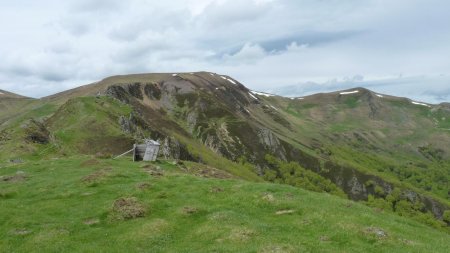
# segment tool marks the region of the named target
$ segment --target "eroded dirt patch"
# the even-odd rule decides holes
[[[91,159],[87,160],[81,163],[81,166],[84,167],[89,167],[97,165],[101,164],[100,163],[97,159]]]
[[[82,178],[81,181],[87,184],[90,184],[97,183],[105,178],[111,173],[112,169],[111,168],[108,168],[104,169],[98,170]]]
[[[190,215],[195,214],[199,212],[199,209],[195,207],[189,206],[185,206],[184,208],[183,206],[182,213],[186,215]]]
[[[208,178],[229,179],[235,178],[234,176],[226,172],[207,165],[197,165],[193,166],[185,167],[181,168],[184,172],[200,177]]]
[[[146,172],[152,176],[156,177],[160,177],[164,175],[164,171],[158,166],[156,166],[151,164],[147,164],[143,166],[142,165],[142,169]]]
[[[277,215],[281,215],[292,214],[296,211],[294,210],[280,210],[275,213]]]
[[[117,219],[124,220],[132,219],[136,218],[143,217],[145,216],[147,212],[147,208],[134,197],[123,197],[125,198],[120,198],[116,200],[113,204],[113,208],[112,209],[113,213],[113,217]]]
[[[20,171],[19,171],[15,173],[17,174],[11,175],[0,176],[0,181],[12,183],[22,182],[28,179],[27,175],[24,172]]]
[[[373,236],[379,239],[383,239],[388,237],[388,234],[383,229],[375,227],[369,227],[365,229],[364,228],[363,233],[364,235]]]
[[[11,234],[19,236],[24,236],[32,233],[32,231],[28,229],[22,228],[20,229],[16,229],[12,231],[11,230]]]
[[[90,226],[93,225],[100,223],[100,220],[96,218],[91,218],[84,220],[83,223]]]
[[[150,183],[142,182],[140,184],[139,182],[136,186],[138,189],[143,190],[150,189],[152,185]]]

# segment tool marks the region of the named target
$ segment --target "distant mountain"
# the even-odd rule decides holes
[[[14,114],[0,114],[0,143],[1,159],[55,157],[83,154],[111,155],[119,154],[127,150],[136,142],[148,137],[159,140],[162,145],[162,156],[204,163],[229,172],[246,180],[265,180],[289,184],[317,191],[325,191],[338,195],[337,187],[351,199],[365,201],[369,205],[391,209],[404,215],[410,215],[426,221],[430,216],[442,220],[445,210],[449,210],[450,190],[450,112],[448,104],[435,105],[387,95],[360,88],[295,98],[288,98],[250,90],[229,76],[206,72],[192,73],[142,74],[110,77],[95,83],[36,100],[25,99],[26,104],[16,103],[21,109]],[[288,165],[292,161],[301,166]]]

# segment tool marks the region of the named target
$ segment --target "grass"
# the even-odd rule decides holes
[[[446,252],[450,246],[449,235],[402,217],[376,211],[360,204],[325,194],[314,193],[284,185],[248,182],[236,179],[203,178],[189,174],[189,170],[168,161],[153,163],[132,163],[128,159],[114,160],[98,160],[87,157],[76,157],[67,159],[45,160],[15,165],[4,164],[0,169],[0,176],[21,175],[22,180],[12,181],[0,180],[0,252]],[[128,201],[127,211],[142,210],[136,218],[118,219],[116,213],[117,202]],[[194,162],[186,166],[197,166]]]

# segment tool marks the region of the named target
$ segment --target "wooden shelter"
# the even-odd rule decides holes
[[[144,144],[134,144],[132,149],[114,158],[115,159],[125,155],[129,153],[133,152],[133,161],[155,161],[158,155],[160,144],[156,141],[148,139],[146,139]]]
[[[133,157],[133,161],[155,161],[157,157],[159,150],[160,145],[157,141],[151,140],[146,140],[146,144],[142,144],[134,145]]]

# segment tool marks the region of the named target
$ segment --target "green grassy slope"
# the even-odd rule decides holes
[[[15,165],[0,165],[0,252],[7,252],[446,252],[450,246],[449,235],[404,218],[375,210],[365,206],[329,195],[309,192],[285,185],[246,182],[193,163],[177,165],[167,162],[153,164],[132,162],[127,159],[115,160],[97,160],[87,157],[46,160]],[[212,175],[223,179],[204,178]]]
[[[341,194],[339,187],[352,199],[366,201],[370,205],[412,217],[442,229],[446,225],[442,218],[449,206],[450,132],[446,131],[450,117],[450,110],[444,106],[428,106],[413,104],[410,100],[386,96],[381,97],[370,91],[358,88],[359,92],[343,95],[339,93],[319,94],[299,99],[292,99],[253,93],[241,84],[214,73],[201,72],[192,74],[151,74],[111,77],[97,83],[65,92],[40,100],[35,100],[0,127],[0,161],[15,158],[31,161],[85,154],[107,157],[128,150],[135,141],[140,142],[144,137],[158,138],[172,154],[184,154],[183,158],[204,163],[230,173],[237,177],[251,181],[267,180],[295,185],[304,188]],[[265,158],[267,154],[284,161],[291,161],[301,164],[298,168],[288,163],[272,167]],[[48,142],[35,144],[34,138],[48,135]],[[123,128],[125,118],[131,126],[129,131]],[[396,203],[401,203],[406,211],[401,212]]]

